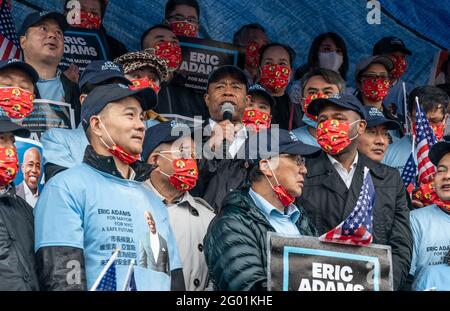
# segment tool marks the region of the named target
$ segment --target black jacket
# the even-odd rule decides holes
[[[204,240],[205,257],[213,284],[216,290],[238,290],[242,291],[255,290],[267,290],[267,232],[276,232],[248,194],[248,188],[242,190],[234,191],[226,197],[222,211],[211,222]],[[300,215],[296,225],[302,235],[316,236],[316,231],[307,218],[303,210],[299,207]]]
[[[74,110],[75,120],[75,127],[80,123],[81,109],[81,104],[79,99],[80,95],[79,89],[77,84],[73,82],[69,79],[61,72],[60,77],[64,92],[64,102],[69,103]],[[37,87],[35,90],[37,100],[42,98]]]
[[[301,123],[302,115],[300,105],[296,105],[293,103],[291,103],[289,96],[285,94],[279,97],[274,97],[275,101],[275,105],[272,108],[272,118],[273,116],[272,124],[279,124],[280,129],[291,130],[300,127]]]
[[[8,191],[0,196],[0,291],[22,291],[39,290],[39,285],[36,270],[34,247],[34,220],[32,208],[26,201],[16,195],[13,186]]]
[[[392,252],[394,279],[394,289],[399,289],[409,273],[412,253],[412,236],[409,219],[409,212],[405,196],[405,189],[398,170],[373,161],[360,153],[355,173],[349,190],[324,152],[318,156],[307,160],[307,173],[303,193],[298,202],[304,207],[312,222],[317,228],[319,235],[324,234],[344,220],[352,211],[358,198],[363,181],[364,167],[368,167],[375,187],[376,194],[375,205],[373,211],[373,230],[374,243],[392,246]]]
[[[180,74],[176,74],[171,81],[162,83],[161,88],[158,94],[158,105],[152,109],[159,114],[174,114],[192,118],[196,116],[201,116],[203,120],[207,120],[209,117],[209,112],[204,100],[202,92],[197,91],[184,87],[185,80],[186,78]]]
[[[249,163],[244,159],[238,159],[236,155],[233,159],[230,154],[229,154],[221,159],[213,158],[210,154],[208,159],[205,155],[205,148],[204,150],[204,155],[198,164],[199,176],[196,187],[189,192],[194,196],[201,197],[211,205],[216,213],[221,209],[223,201],[227,194],[245,184],[247,180]],[[204,148],[210,138],[211,131],[209,125],[203,128],[202,144]],[[198,145],[196,150],[202,150]],[[237,155],[241,154],[243,150],[240,150]],[[241,149],[245,148],[245,142],[241,148]],[[204,123],[208,125],[208,121]]]

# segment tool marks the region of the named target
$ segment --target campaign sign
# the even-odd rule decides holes
[[[78,66],[81,73],[89,63],[95,60],[108,60],[109,56],[106,41],[103,34],[97,30],[81,29],[71,29],[64,32],[64,54],[58,68],[64,71],[72,64]]]
[[[393,291],[392,260],[390,246],[381,245],[359,246],[320,242],[318,238],[302,236],[298,237],[284,236],[274,233],[268,233],[268,289],[274,291]]]
[[[56,128],[71,129],[75,128],[75,120],[74,111],[71,107],[70,104],[61,102],[44,99],[37,99],[33,101],[34,105],[33,111],[29,114],[27,118],[21,119],[12,119],[10,120],[27,128],[32,132],[30,138],[39,141],[43,132],[50,128]],[[6,115],[2,109],[0,107],[0,114]]]
[[[200,91],[206,91],[207,81],[210,72],[219,67],[225,65],[236,65],[242,69],[245,61],[244,51],[233,45],[226,43],[205,39],[185,37],[180,37],[180,45],[182,49],[182,56],[183,60],[179,70],[186,78],[185,87],[194,89]]]
[[[14,181],[16,188],[16,194],[22,198],[33,207],[36,203],[37,197],[42,189],[44,182],[43,173],[44,175],[43,151],[43,147],[41,143],[35,140],[18,137],[15,137],[15,144],[17,151],[19,162],[19,170]]]

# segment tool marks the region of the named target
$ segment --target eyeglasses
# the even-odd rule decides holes
[[[179,149],[181,150],[176,150],[160,151],[159,154],[171,154],[173,158],[182,158],[186,159],[190,158],[195,159],[196,155],[194,151],[191,149]]]
[[[173,15],[168,17],[168,20],[169,22],[173,22],[178,21],[176,22],[182,21],[186,21],[193,24],[199,24],[199,20],[198,19],[193,17],[186,18],[182,15],[178,14],[177,15]]]
[[[300,155],[281,155],[288,158],[295,160],[297,166],[300,167],[305,167],[306,163],[306,162],[305,158]]]
[[[365,74],[360,77],[363,79],[373,79],[380,78],[385,80],[389,80],[390,78],[388,74]]]

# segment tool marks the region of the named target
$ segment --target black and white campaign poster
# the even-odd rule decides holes
[[[238,47],[227,43],[205,39],[185,37],[180,37],[180,44],[182,51],[182,63],[180,66],[179,70],[185,77],[186,75],[185,87],[200,91],[206,91],[207,80],[209,73],[218,67],[225,65],[235,65],[243,69],[245,58],[244,51]]]
[[[274,291],[393,291],[393,283],[391,247],[383,245],[358,246],[319,242],[318,238],[303,236],[298,237],[284,236],[274,233],[268,233],[268,289]]]
[[[78,66],[81,73],[88,64],[95,60],[108,60],[109,58],[108,50],[105,37],[102,33],[97,30],[83,29],[73,29],[65,30],[64,37],[64,53],[61,61],[59,67],[62,71],[66,70],[72,64]]]
[[[52,128],[75,129],[75,120],[74,111],[68,103],[60,102],[44,99],[37,99],[33,101],[34,105],[33,111],[29,114],[27,118],[21,119],[10,119],[14,122],[28,128],[31,132],[30,138],[39,141],[42,134],[44,132],[48,129]],[[5,114],[2,110],[1,113]]]

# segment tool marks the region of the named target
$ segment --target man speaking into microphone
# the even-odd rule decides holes
[[[193,191],[196,196],[202,197],[218,212],[226,194],[240,186],[247,176],[247,166],[244,157],[237,156],[244,153],[239,151],[244,147],[248,132],[242,122],[242,118],[245,110],[250,101],[246,76],[242,70],[235,66],[227,65],[218,68],[211,73],[208,79],[207,92],[204,97],[211,118],[205,122],[203,130],[203,154],[199,164],[199,181]]]

